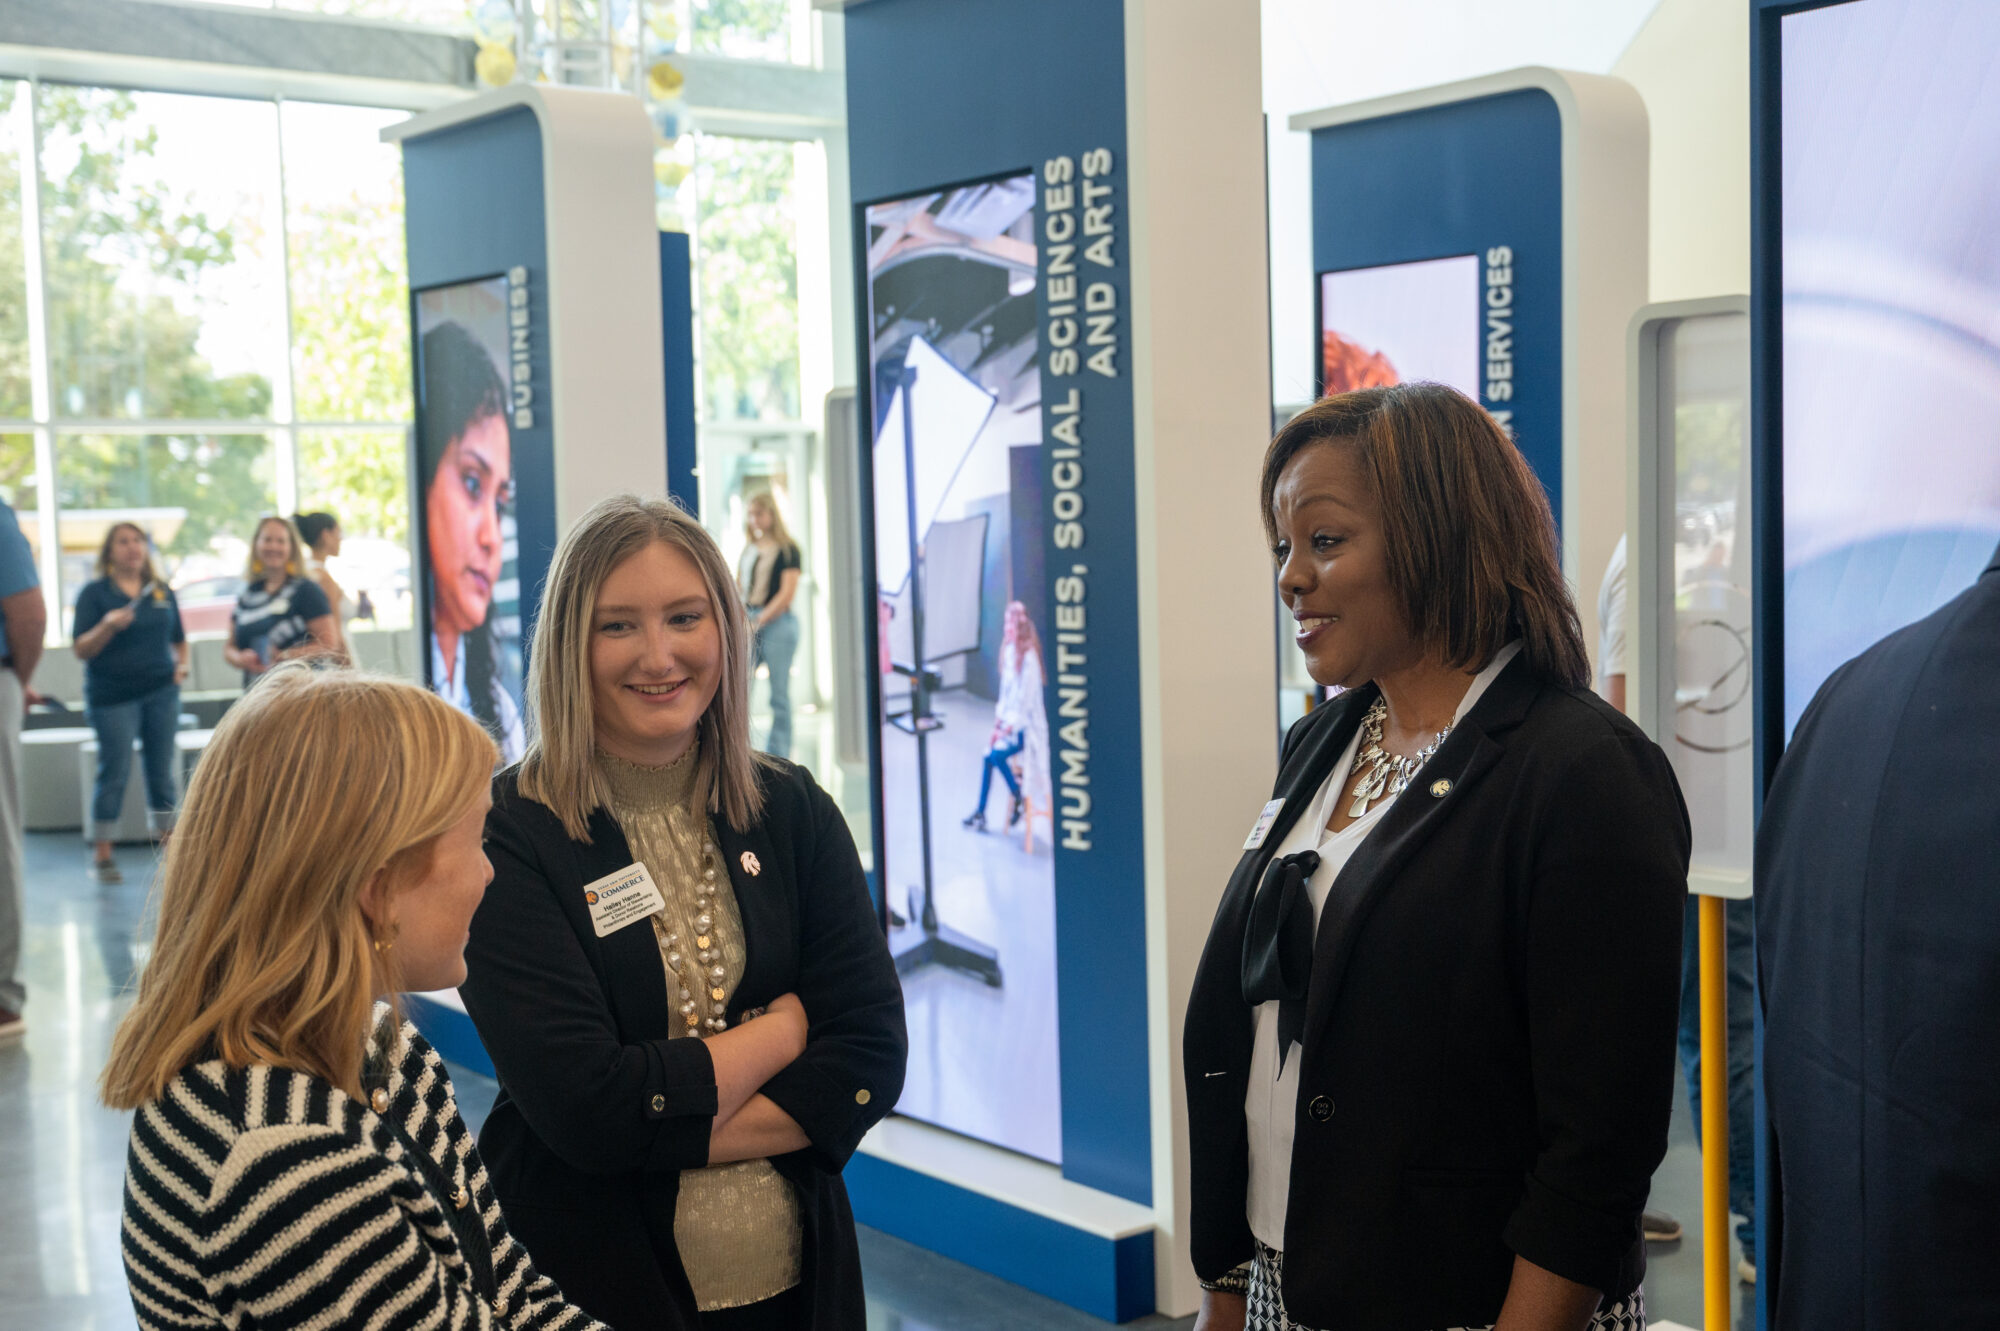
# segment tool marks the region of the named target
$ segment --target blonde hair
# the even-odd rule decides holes
[[[773,761],[753,750],[749,737],[750,633],[740,595],[715,539],[692,517],[673,503],[627,495],[609,497],[595,505],[564,535],[553,556],[531,652],[527,695],[529,744],[519,769],[519,792],[553,810],[571,838],[587,843],[590,813],[609,804],[609,792],[597,766],[591,659],[592,617],[603,584],[620,563],[658,541],[686,555],[701,573],[721,638],[722,678],[698,725],[699,755],[694,790],[706,793],[706,808],[739,829],[750,827],[763,812],[759,767]]]
[[[265,578],[265,570],[256,552],[256,540],[266,525],[276,523],[285,529],[290,548],[285,567],[287,575],[293,577],[304,577],[308,571],[305,554],[305,546],[298,530],[289,518],[274,513],[260,518],[254,527],[243,576],[253,584]]]
[[[119,531],[128,529],[138,534],[147,553],[142,573],[142,583],[164,583],[153,557],[153,544],[149,533],[137,523],[126,521],[117,521],[108,528],[95,565],[96,576],[103,578],[112,575],[111,558],[112,545]]]
[[[749,520],[749,510],[761,504],[770,515],[770,526],[768,536],[780,546],[796,548],[796,543],[790,534],[773,492],[768,490],[755,493],[746,501],[744,530],[747,539],[754,541],[758,539],[758,535]]]
[[[498,751],[478,725],[439,697],[409,682],[294,662],[275,668],[224,715],[194,774],[159,876],[158,927],[133,1008],[118,1027],[101,1081],[102,1099],[113,1108],[132,1108],[157,1098],[184,1067],[214,1057],[236,1068],[261,1063],[304,1071],[357,1096],[375,995],[398,991],[394,949],[378,954],[361,903],[363,888],[379,874],[392,894],[428,874],[437,838],[466,815],[490,781]]]

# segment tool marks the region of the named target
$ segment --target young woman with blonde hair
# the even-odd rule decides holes
[[[751,496],[746,507],[745,532],[748,542],[737,574],[753,637],[753,668],[767,666],[772,724],[763,749],[776,757],[789,757],[793,731],[790,674],[800,638],[800,624],[790,610],[802,577],[802,558],[771,493],[765,491]]]
[[[472,927],[463,997],[497,1069],[502,1091],[481,1133],[499,1196],[541,1264],[583,1308],[618,1327],[842,1331],[865,1324],[856,1233],[839,1173],[863,1134],[891,1109],[900,1092],[907,1048],[900,987],[851,837],[837,807],[802,768],[752,751],[748,731],[749,626],[725,561],[710,535],[676,506],[623,495],[597,504],[560,542],[550,569],[530,665],[531,744],[523,763],[499,777],[486,832],[496,877]]]
[[[122,1243],[135,1314],[142,1328],[406,1326],[603,1329],[564,1301],[509,1233],[438,1056],[396,1012],[397,992],[448,987],[463,979],[466,930],[492,871],[480,848],[495,746],[473,721],[409,683],[294,664],[279,668],[224,716],[197,770],[161,872],[160,924],[134,1006],[117,1031],[101,1088],[107,1105],[134,1110]],[[354,772],[369,774],[365,794],[351,788]]]

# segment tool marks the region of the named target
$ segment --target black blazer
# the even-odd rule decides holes
[[[627,838],[607,811],[593,813],[588,846],[570,839],[551,809],[519,794],[512,769],[498,777],[486,834],[495,876],[472,925],[462,997],[497,1070],[502,1090],[480,1133],[480,1147],[512,1229],[569,1300],[621,1331],[696,1328],[698,1312],[672,1237],[680,1170],[705,1165],[717,1093],[708,1047],[700,1038],[669,1038],[674,1020],[655,936],[643,922],[597,938],[580,887],[632,864]],[[864,1133],[889,1112],[901,1092],[907,1048],[901,990],[848,828],[835,805],[803,768],[782,762],[761,774],[767,799],[761,823],[742,829],[715,818],[717,838],[739,903],[747,944],[746,971],[731,1000],[730,1020],[789,991],[799,994],[811,1023],[807,1052],[761,1088],[803,1128],[812,1146],[772,1162],[800,1192],[804,1233],[803,1288],[814,1331],[845,1331],[865,1322],[858,1248],[840,1172]],[[759,863],[756,877],[744,865],[746,851]]]
[[[2000,993],[2000,552],[1980,580],[1945,606],[1875,645],[1832,675],[1805,713],[1777,771],[1760,820],[1756,865],[1756,941],[1764,1021],[1762,1069],[1770,1135],[1760,1259],[1774,1327],[1944,1328],[2000,1325],[1989,1222],[2000,1187],[2000,1069],[1992,1047]]]
[[[1630,721],[1590,694],[1541,682],[1520,656],[1506,666],[1333,882],[1319,921],[1308,995],[1285,1239],[1284,1300],[1293,1320],[1348,1331],[1404,1331],[1496,1321],[1517,1255],[1618,1300],[1638,1286],[1645,1266],[1639,1218],[1665,1144],[1671,1106],[1689,823],[1667,759]],[[1335,767],[1378,691],[1368,685],[1309,713],[1289,733],[1274,794],[1286,802],[1261,849],[1245,853],[1226,889],[1197,972],[1183,1035],[1192,1165],[1192,1257],[1199,1276],[1211,1280],[1252,1257],[1245,1104],[1255,1022],[1240,985],[1245,918],[1267,863]]]

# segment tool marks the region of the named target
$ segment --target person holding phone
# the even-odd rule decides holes
[[[257,523],[245,576],[248,582],[234,611],[231,641],[222,649],[226,660],[243,671],[245,688],[283,659],[339,652],[339,642],[331,606],[324,592],[308,578],[303,544],[291,521],[279,516],[266,516]]]
[[[900,985],[851,835],[836,805],[803,768],[752,750],[748,723],[751,646],[745,611],[720,549],[695,519],[669,503],[622,496],[599,502],[560,542],[551,565],[530,668],[531,744],[525,761],[500,775],[486,832],[496,877],[472,925],[462,999],[496,1068],[501,1090],[480,1134],[498,1194],[517,1233],[574,1303],[615,1327],[670,1331],[849,1331],[866,1323],[856,1232],[840,1172],[863,1136],[899,1098],[908,1050]]]
[[[163,839],[174,827],[176,795],[173,766],[181,687],[188,676],[189,651],[177,601],[158,570],[147,534],[133,522],[116,522],[109,528],[96,562],[97,577],[78,594],[73,621],[73,651],[84,664],[85,712],[99,742],[92,801],[94,853],[92,872],[100,883],[116,883],[123,877],[113,857],[112,838],[123,807],[136,737],[141,748],[150,834]]]

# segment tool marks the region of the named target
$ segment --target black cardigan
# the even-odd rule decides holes
[[[1489,1324],[1497,1319],[1516,1255],[1619,1300],[1639,1285],[1645,1266],[1638,1220],[1665,1143],[1671,1105],[1689,824],[1665,756],[1627,719],[1589,694],[1540,682],[1518,656],[1500,674],[1334,880],[1320,918],[1308,997],[1285,1236],[1284,1297],[1289,1316],[1307,1326],[1379,1331]],[[1224,894],[1190,994],[1183,1048],[1192,1159],[1192,1258],[1198,1274],[1211,1280],[1251,1257],[1245,1100],[1255,1022],[1240,983],[1245,916],[1266,864],[1337,764],[1377,691],[1369,685],[1308,714],[1289,733],[1274,794],[1286,802],[1260,849],[1245,853]]]
[[[633,862],[628,843],[613,817],[601,809],[590,817],[590,845],[573,841],[548,807],[520,795],[512,769],[498,777],[486,837],[495,875],[472,925],[462,997],[498,1072],[502,1090],[480,1134],[480,1147],[513,1230],[569,1299],[621,1331],[696,1328],[695,1301],[672,1238],[680,1170],[705,1165],[717,1093],[709,1050],[701,1038],[669,1038],[674,1018],[653,930],[640,922],[598,939],[580,888]],[[748,957],[728,1017],[796,991],[811,1021],[807,1051],[761,1089],[803,1128],[811,1147],[772,1161],[800,1192],[804,1230],[803,1285],[814,1331],[864,1324],[860,1256],[840,1172],[864,1133],[891,1110],[901,1091],[907,1047],[900,987],[850,834],[838,809],[802,767],[780,762],[762,773],[766,802],[760,823],[741,829],[713,820],[742,916]]]

